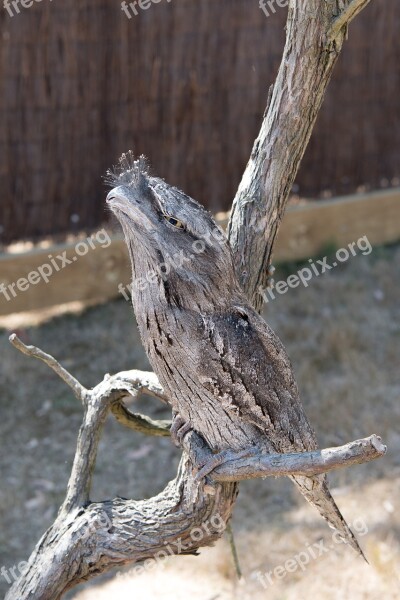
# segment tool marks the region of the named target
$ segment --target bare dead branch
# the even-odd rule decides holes
[[[84,415],[78,438],[72,469],[67,488],[66,496],[61,512],[67,513],[79,506],[85,505],[89,499],[92,477],[97,456],[98,445],[105,420],[111,410],[118,421],[131,428],[149,435],[170,435],[169,431],[170,423],[166,421],[154,421],[147,417],[133,414],[120,402],[127,394],[136,398],[139,393],[149,393],[166,403],[166,398],[155,374],[135,370],[122,372],[112,376],[107,375],[101,383],[91,390],[87,389],[63,367],[55,358],[34,346],[27,346],[13,333],[9,339],[16,348],[28,356],[40,359],[52,369],[73,391],[75,396],[83,402],[84,408]]]
[[[113,415],[120,424],[133,430],[147,435],[156,436],[170,436],[171,420],[154,420],[147,416],[131,412],[122,401],[128,395],[135,399],[141,394],[145,393],[154,397],[160,400],[164,403],[169,403],[155,373],[132,370],[118,373],[112,376],[107,375],[101,383],[92,391],[102,395],[102,397],[113,400],[110,408]]]
[[[257,310],[261,309],[263,302],[261,292],[268,286],[268,268],[271,262],[274,245],[296,174],[306,148],[334,67],[341,51],[345,36],[344,26],[368,4],[369,0],[353,0],[347,4],[342,13],[337,17],[337,0],[290,0],[286,29],[286,43],[281,64],[273,89],[269,91],[267,107],[260,130],[233,203],[228,229],[228,236],[234,255],[237,274],[243,288]]]
[[[372,435],[372,436],[351,442],[342,446],[324,449],[310,452],[287,454],[273,454],[256,457],[240,458],[234,461],[227,462],[215,469],[210,476],[213,480],[221,482],[238,481],[259,477],[297,475],[303,475],[310,476],[353,465],[368,462],[384,456],[387,448],[382,444],[380,436]],[[236,472],[233,479],[232,471]]]
[[[76,449],[70,477],[67,486],[67,490],[66,497],[61,510],[62,513],[67,514],[76,508],[83,506],[89,501],[91,483],[96,461],[98,447],[104,423],[109,412],[110,408],[109,398],[89,392],[85,406],[83,421],[79,431]]]
[[[326,39],[325,45],[327,46],[333,42],[339,35],[342,30],[346,26],[369,4],[370,0],[351,0],[345,7],[342,11],[334,20],[327,34]]]
[[[144,501],[136,501],[119,498],[103,502],[93,502],[61,514],[39,542],[29,559],[26,569],[31,577],[23,576],[13,586],[6,596],[7,600],[53,600],[61,598],[65,592],[79,583],[115,568],[121,568],[141,562],[144,569],[151,568],[152,559],[162,561],[171,555],[196,553],[198,548],[212,544],[221,536],[231,515],[237,493],[235,484],[216,484],[212,487],[201,484],[196,487],[196,503],[188,502],[188,498],[193,496],[193,478],[188,458],[182,458],[177,477],[157,497]]]
[[[85,390],[86,398],[83,421],[79,433],[75,456],[65,500],[54,523],[44,535],[29,558],[26,573],[12,587],[6,596],[7,600],[50,600],[59,599],[69,589],[79,583],[117,566],[121,567],[155,557],[160,559],[178,553],[193,554],[200,547],[210,544],[221,536],[231,515],[237,493],[236,484],[213,484],[195,481],[195,473],[186,454],[182,458],[177,477],[156,497],[146,501],[117,499],[93,504],[89,499],[92,475],[94,470],[98,446],[104,422],[109,411],[114,409],[118,418],[137,430],[158,435],[169,435],[169,422],[155,422],[126,410],[121,412],[120,400],[128,393],[135,397],[143,391],[167,401],[155,374],[132,370],[107,377],[91,390]],[[12,343],[27,355],[40,358],[56,371],[68,385],[75,380],[69,373],[65,374],[57,361],[39,349],[27,347],[13,335]],[[197,538],[190,536],[195,529]],[[198,530],[204,531],[199,539]],[[75,389],[81,389],[78,381]]]
[[[60,597],[69,589],[79,583],[117,566],[124,566],[159,556],[164,557],[166,545],[170,548],[168,554],[192,553],[220,537],[230,518],[237,494],[237,480],[258,477],[318,473],[375,459],[383,455],[386,449],[378,437],[374,436],[339,447],[309,453],[278,455],[265,455],[254,460],[250,457],[226,463],[213,470],[211,481],[196,481],[198,459],[196,453],[209,452],[203,440],[192,431],[184,440],[185,451],[176,478],[155,498],[137,502],[123,499],[94,503],[89,500],[90,486],[101,432],[107,413],[120,405],[121,396],[128,392],[135,396],[138,389],[150,389],[161,397],[163,392],[152,373],[143,373],[143,381],[139,380],[141,371],[126,371],[105,379],[91,390],[87,390],[87,400],[66,497],[56,521],[44,535],[29,558],[27,573],[34,574],[34,578],[23,575],[8,592],[5,600],[52,600]],[[162,435],[169,433],[156,423],[157,434]],[[232,464],[239,473],[233,482],[231,471]],[[193,530],[205,532],[194,540],[191,534]],[[143,428],[153,430],[153,425],[147,421]],[[49,356],[37,348],[39,355]],[[214,531],[208,527],[210,523],[215,525]],[[193,464],[190,456],[196,457]]]
[[[75,396],[84,404],[87,392],[86,388],[79,383],[55,358],[32,345],[26,346],[18,337],[15,333],[10,335],[9,340],[17,349],[28,356],[40,359],[48,365],[73,391]]]
[[[156,436],[170,436],[171,420],[153,420],[147,416],[131,412],[121,401],[112,405],[111,412],[119,423],[133,430],[147,435]]]
[[[113,375],[106,375],[101,385],[103,394],[110,393],[120,390],[121,391],[126,392],[124,395],[128,394],[135,397],[139,394],[147,394],[156,398],[167,404],[168,400],[161,385],[160,384],[156,375],[152,372],[148,372],[137,370],[121,371],[120,373]]]

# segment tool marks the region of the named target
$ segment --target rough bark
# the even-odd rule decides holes
[[[90,485],[103,423],[110,411],[122,425],[153,435],[168,435],[168,423],[152,421],[146,417],[129,412],[122,399],[128,395],[135,397],[144,390],[164,402],[168,401],[154,374],[134,371],[108,376],[92,390],[87,390],[52,358],[36,348],[27,347],[14,336],[10,340],[22,352],[45,361],[71,388],[83,405],[84,415],[65,501],[55,522],[38,543],[30,558],[26,571],[7,593],[6,600],[57,599],[78,583],[114,567],[132,564],[166,554],[193,553],[199,548],[215,541],[221,534],[232,513],[238,489],[237,480],[255,476],[321,473],[331,469],[373,459],[383,455],[386,449],[375,436],[349,444],[341,448],[291,455],[271,455],[255,465],[251,457],[232,457],[242,474],[231,483],[229,462],[216,468],[212,480],[198,480],[190,457],[204,450],[200,441],[193,432],[185,438],[184,452],[176,478],[157,497],[144,501],[116,499],[100,503],[90,503]],[[342,47],[350,21],[370,0],[336,1],[290,0],[286,43],[283,58],[258,137],[234,202],[229,228],[229,238],[235,256],[239,278],[244,289],[256,308],[261,309],[261,297],[256,291],[266,284],[271,254],[290,190],[310,135],[335,63]]]
[[[313,129],[326,89],[346,36],[348,23],[368,4],[370,0],[353,0],[349,2],[330,0],[322,2],[318,0],[297,0],[289,3],[285,49],[276,80],[269,93],[268,103],[259,134],[255,142],[233,204],[229,227],[229,239],[235,256],[238,278],[255,308],[260,310],[263,300],[259,290],[267,286],[268,270],[275,241],[293,183]]]
[[[212,479],[198,480],[196,470],[189,457],[198,463],[198,456],[208,451],[204,443],[193,431],[184,439],[184,453],[175,479],[156,497],[143,501],[136,501],[119,498],[102,502],[90,502],[89,495],[91,477],[93,473],[102,426],[108,413],[118,406],[123,406],[122,401],[128,394],[134,397],[143,392],[150,393],[164,401],[163,391],[152,372],[128,371],[107,377],[90,391],[77,384],[76,380],[52,357],[32,346],[26,346],[13,334],[9,340],[20,350],[29,356],[40,358],[58,373],[84,405],[84,416],[78,439],[74,463],[68,484],[66,498],[54,523],[41,538],[29,559],[25,574],[14,584],[6,596],[6,600],[55,600],[76,585],[111,569],[150,560],[162,560],[174,554],[195,554],[198,548],[212,544],[221,536],[231,516],[238,490],[237,480],[259,477],[319,473],[375,459],[384,455],[386,448],[377,436],[355,441],[341,447],[299,454],[269,455],[255,461],[250,457],[232,456],[232,461],[219,466],[213,473]],[[144,432],[151,435],[168,435],[164,422],[153,422],[151,427]],[[240,474],[232,479],[232,466]],[[134,417],[130,418],[126,424],[131,428]],[[138,415],[140,427],[143,417]]]

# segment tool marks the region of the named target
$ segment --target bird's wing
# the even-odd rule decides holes
[[[290,361],[281,341],[260,316],[248,306],[237,306],[226,312],[207,316],[203,318],[205,330],[201,375],[202,385],[223,403],[225,408],[262,429],[277,452],[309,451],[317,448],[316,438],[302,407],[297,386]]]

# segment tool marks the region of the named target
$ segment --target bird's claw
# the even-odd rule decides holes
[[[198,470],[195,476],[195,482],[198,482],[202,479],[206,477],[215,469],[222,464],[233,461],[243,458],[248,457],[253,455],[256,450],[250,449],[245,449],[238,451],[224,450],[219,453],[208,456],[206,461],[201,464],[197,466]]]
[[[172,423],[170,430],[172,440],[174,444],[178,448],[182,446],[183,440],[187,433],[192,430],[190,423],[184,420],[178,413],[174,413]]]
[[[210,475],[216,468],[223,464],[251,456],[258,452],[257,448],[252,447],[236,451],[227,449],[217,453],[213,453],[211,449],[200,438],[196,440],[196,435],[194,440],[191,440],[194,452],[190,452],[190,457],[195,473],[194,482],[198,483],[203,479]],[[170,430],[173,443],[178,447],[182,447],[185,436],[193,429],[190,423],[183,419],[179,413],[174,413],[172,423]]]
[[[272,264],[270,264],[267,271],[267,288],[273,289],[275,286],[275,282],[274,278],[275,268]]]

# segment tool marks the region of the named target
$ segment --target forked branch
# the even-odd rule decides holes
[[[28,562],[27,572],[35,574],[35,584],[33,589],[31,579],[23,576],[14,584],[6,599],[54,600],[78,583],[114,567],[137,563],[149,558],[162,559],[173,554],[194,553],[201,547],[211,543],[221,536],[231,516],[237,492],[237,480],[259,477],[319,473],[354,464],[369,461],[384,455],[386,448],[376,435],[338,447],[307,453],[242,457],[217,467],[206,481],[196,481],[198,455],[208,451],[203,440],[194,432],[189,433],[184,440],[184,453],[177,476],[156,498],[138,502],[119,498],[103,502],[91,502],[89,498],[91,481],[96,459],[99,439],[106,416],[115,409],[122,397],[141,388],[155,390],[160,398],[165,401],[162,390],[153,374],[129,371],[106,378],[91,390],[87,390],[83,421],[79,434],[75,457],[65,500],[56,520],[37,545]],[[153,422],[140,415],[147,425],[133,428],[148,435],[167,435],[166,422]],[[31,357],[48,356],[38,348],[27,347],[14,335],[11,340],[15,347]],[[69,385],[72,376],[52,357],[45,361]],[[65,564],[74,566],[65,570]]]
[[[263,303],[262,292],[268,283],[268,270],[272,257],[274,245],[296,175],[310,137],[334,67],[339,56],[346,34],[346,25],[368,4],[370,0],[355,0],[340,2],[336,0],[290,0],[286,30],[286,45],[277,78],[269,93],[268,102],[259,134],[254,143],[250,157],[234,200],[228,230],[229,238],[234,254],[238,277],[245,291],[255,307],[260,310]],[[338,16],[338,5],[344,6]]]
[[[335,41],[344,27],[348,28],[347,27],[352,20],[369,4],[370,0],[350,0],[339,14],[334,20],[327,34],[325,42],[327,47]]]

